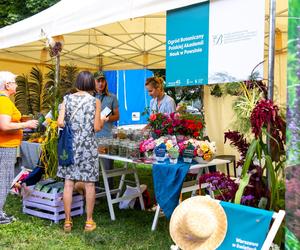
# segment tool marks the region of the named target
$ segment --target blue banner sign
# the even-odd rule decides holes
[[[167,24],[166,65],[166,73],[168,86],[184,86],[206,84],[208,80],[208,46],[209,12],[209,2],[205,2],[197,5],[190,6],[176,10],[167,12]]]
[[[255,76],[263,78],[263,67],[255,67],[262,62],[264,57],[264,29],[265,7],[264,1],[258,0],[219,0],[204,2],[167,12],[166,58],[166,87],[181,86],[187,86],[241,81],[249,79],[251,72],[256,68]],[[255,13],[255,19],[253,19],[253,13]]]

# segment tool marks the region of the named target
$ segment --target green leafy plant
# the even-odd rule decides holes
[[[46,113],[50,110],[50,106],[51,100],[49,99],[49,95],[48,86],[44,84],[44,80],[43,75],[41,71],[38,67],[33,67],[30,72],[29,77],[25,75],[18,76],[16,80],[18,84],[17,92],[15,96],[15,100],[17,108],[21,111],[22,114],[31,114]]]
[[[210,94],[213,96],[217,97],[221,97],[227,95],[227,94],[233,96],[239,96],[242,91],[241,84],[240,82],[228,82],[230,83],[217,84],[211,85],[210,88]]]
[[[224,91],[220,85],[218,84],[214,84],[216,85],[210,86],[210,94],[213,96],[217,97],[221,97],[223,95],[223,91]]]
[[[285,144],[285,131],[286,127],[283,118],[279,116],[278,107],[269,100],[261,100],[252,111],[251,116],[251,123],[252,131],[256,137],[252,141],[247,151],[244,161],[241,177],[242,180],[235,198],[235,203],[240,203],[243,194],[245,189],[249,183],[252,174],[256,173],[257,169],[250,169],[251,164],[257,165],[262,168],[262,172],[266,171],[267,173],[266,185],[269,196],[267,207],[271,210],[277,210],[283,207],[284,203],[284,187],[283,182],[285,161],[286,161],[284,148]],[[270,139],[270,147],[267,146],[267,141],[268,136]],[[270,128],[271,134],[267,133],[267,128]],[[271,153],[275,151],[275,155]]]
[[[50,105],[48,101],[47,103],[47,98],[48,92],[46,88],[45,88],[43,75],[41,71],[38,67],[33,67],[30,73],[29,82],[28,81],[29,87],[29,97],[33,112],[33,114],[40,113],[47,113],[50,109]]]
[[[67,66],[61,68],[61,73],[60,71],[61,79],[58,84],[57,88],[55,88],[55,68],[53,65],[47,67],[49,71],[48,72],[45,77],[47,81],[46,84],[45,84],[48,90],[49,95],[48,97],[50,105],[53,115],[54,119],[57,119],[58,115],[58,105],[62,102],[62,98],[66,93],[67,92],[74,87],[74,84],[78,73],[78,69],[77,66],[73,65],[65,65]]]
[[[56,122],[58,115],[58,105],[62,100],[62,96],[70,89],[74,86],[75,79],[77,75],[78,69],[75,65],[69,65],[62,68],[61,73],[61,80],[58,85],[56,90],[54,82],[55,76],[55,68],[52,66],[48,67],[49,71],[46,76],[47,81],[46,83],[49,93],[48,99],[51,103],[51,109],[53,117],[53,120],[49,119],[47,122],[48,124],[47,129],[45,133],[45,139],[42,145],[42,149],[41,160],[42,164],[45,168],[45,173],[46,177],[56,178],[57,167],[58,165],[57,142],[58,144],[57,122]]]
[[[262,97],[260,93],[255,89],[252,90],[248,90],[244,84],[242,84],[243,94],[238,97],[233,103],[232,107],[235,114],[235,120],[232,124],[233,129],[242,133],[248,137],[250,136],[251,132],[251,128],[250,119],[251,113],[254,108],[256,104]]]
[[[61,77],[61,81],[58,83],[58,87],[59,88],[55,89],[54,79],[55,79],[55,66],[48,66],[47,68],[49,71],[43,76],[41,70],[37,67],[33,67],[30,72],[28,76],[24,74],[20,76],[18,76],[16,80],[18,85],[17,90],[15,97],[15,102],[17,107],[21,112],[23,114],[36,114],[41,113],[46,114],[50,110],[54,111],[54,118],[56,119],[58,115],[57,109],[58,105],[62,100],[62,96],[72,88],[74,87],[75,80],[78,73],[78,68],[74,65],[67,65],[62,68],[60,73]]]
[[[31,114],[33,113],[29,97],[29,90],[28,77],[25,75],[21,75],[16,78],[17,85],[18,85],[15,96],[15,104],[18,109],[21,113],[22,114]]]
[[[77,66],[73,65],[74,64],[70,64],[63,67],[61,73],[61,80],[59,84],[59,89],[60,93],[62,96],[68,91],[72,88],[74,87],[74,85],[76,78],[78,74],[78,70]]]
[[[58,84],[56,89],[55,84],[55,66],[48,66],[48,72],[44,77],[39,67],[34,67],[31,69],[29,77],[25,75],[20,76],[16,79],[18,84],[17,92],[15,98],[16,106],[18,107],[22,114],[36,114],[41,113],[46,114],[50,109],[52,112],[53,120],[48,120],[48,125],[43,137],[45,138],[41,144],[41,162],[45,169],[45,176],[55,178],[58,164],[57,151],[58,134],[57,133],[57,125],[56,120],[58,116],[58,105],[61,103],[63,95],[72,88],[74,87],[75,80],[79,69],[74,65],[67,65],[61,69],[60,76],[61,74],[61,80]]]
[[[46,121],[48,125],[47,124],[47,128],[45,132],[45,138],[42,144],[41,145],[41,155],[40,157],[41,163],[45,170],[45,177],[48,178],[56,178],[56,174],[57,170],[58,162],[57,145],[58,141],[58,132],[57,121],[48,118]]]
[[[287,250],[291,250],[300,249],[300,242],[297,238],[291,231],[286,228],[285,245],[285,249]]]

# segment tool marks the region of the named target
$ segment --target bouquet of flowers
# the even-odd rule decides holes
[[[144,154],[146,158],[150,158],[149,159],[153,158],[153,154],[156,147],[158,147],[163,144],[165,145],[166,150],[168,153],[171,152],[171,154],[174,153],[174,148],[178,153],[179,149],[177,143],[176,136],[162,136],[157,139],[151,138],[141,141],[140,144],[139,148],[140,152]],[[176,153],[172,155],[176,155]],[[177,156],[176,158],[178,158],[178,154]]]
[[[158,137],[165,135],[171,134],[173,130],[172,129],[172,121],[169,115],[167,114],[159,113],[155,113],[157,114],[151,114],[148,120],[149,123],[148,124],[155,136],[156,135]]]
[[[151,136],[151,138],[141,141],[139,148],[140,152],[143,153],[151,151],[153,151],[156,145],[155,141]]]
[[[196,114],[184,113],[173,113],[169,115],[172,120],[172,124],[173,134],[177,135],[181,135],[188,136],[194,138],[202,138],[203,136],[204,122],[204,118],[202,114],[200,115]]]
[[[180,153],[182,154],[185,149],[190,145],[192,145],[194,148],[194,154],[195,160],[196,160],[201,163],[204,161],[208,161],[212,160],[215,153],[216,153],[216,149],[215,142],[210,142],[206,140],[204,141],[193,139],[192,138],[178,143]]]
[[[210,142],[206,140],[204,141],[197,141],[196,152],[196,156],[201,158],[205,161],[209,161],[212,160],[213,157],[216,152],[216,149],[215,142]]]
[[[158,136],[171,135],[182,135],[191,137],[196,138],[202,138],[203,136],[204,120],[203,115],[192,114],[186,113],[181,113],[176,112],[169,114],[158,113],[150,115],[148,121],[148,125],[151,129],[154,135]]]
[[[199,184],[201,188],[201,184],[206,183],[208,183],[210,187],[214,193],[215,198],[219,200],[228,201],[230,201],[234,199],[238,186],[236,183],[223,173],[219,172],[216,172],[212,173],[207,173],[203,175],[201,175],[199,179]]]

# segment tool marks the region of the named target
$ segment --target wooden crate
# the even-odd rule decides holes
[[[33,189],[33,187],[29,187],[31,188],[31,192],[29,196],[23,198],[23,213],[32,215],[38,217],[45,218],[53,221],[56,223],[65,218],[63,199],[63,193],[52,194],[38,191]],[[78,194],[74,194],[71,209],[71,216],[82,215],[84,212],[84,199],[82,195]]]

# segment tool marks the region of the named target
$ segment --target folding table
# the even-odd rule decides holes
[[[145,164],[143,163],[134,161],[130,159],[122,157],[104,154],[99,154],[99,158],[100,166],[103,178],[105,192],[96,195],[96,197],[100,197],[106,195],[108,205],[110,214],[111,220],[115,220],[116,219],[114,211],[113,204],[118,203],[124,200],[131,200],[138,197],[142,210],[145,209],[141,191],[140,188],[140,184],[136,166],[138,164]],[[229,162],[228,160],[218,159],[214,159],[207,163],[199,163],[191,165],[188,173],[196,174],[196,179],[192,181],[184,182],[182,187],[181,193],[192,192],[193,197],[199,189],[199,178],[205,169],[208,173],[208,167],[216,165],[216,166],[225,164]],[[134,176],[134,183],[137,189],[137,193],[132,195],[120,197],[122,190],[124,186],[126,175],[133,174]],[[125,163],[123,168],[121,168],[110,170],[105,170],[102,160],[103,158],[108,159],[120,161]],[[110,191],[108,180],[109,177],[116,177],[121,176],[118,188]],[[151,229],[153,232],[156,228],[160,211],[160,207],[158,203]],[[117,193],[116,198],[112,198],[112,193]],[[128,163],[132,163],[130,168],[128,167]]]
[[[137,163],[130,159],[122,157],[104,154],[99,154],[99,158],[100,166],[104,183],[105,193],[109,209],[111,220],[115,220],[116,219],[114,211],[113,204],[118,203],[125,200],[131,200],[138,197],[140,204],[142,210],[145,210],[142,193],[140,189],[140,184],[137,172],[136,165]],[[137,194],[128,195],[120,197],[125,181],[126,175],[133,174],[134,176],[134,183],[137,189]],[[108,159],[114,160],[121,161],[125,163],[123,168],[114,169],[110,170],[105,170],[104,165],[102,160],[103,158]],[[118,189],[110,190],[108,179],[110,177],[116,177],[121,176],[119,184]],[[96,198],[103,196],[103,193],[101,193],[96,195]],[[134,163],[129,169],[128,163]],[[114,198],[110,195],[116,193],[116,197]]]

